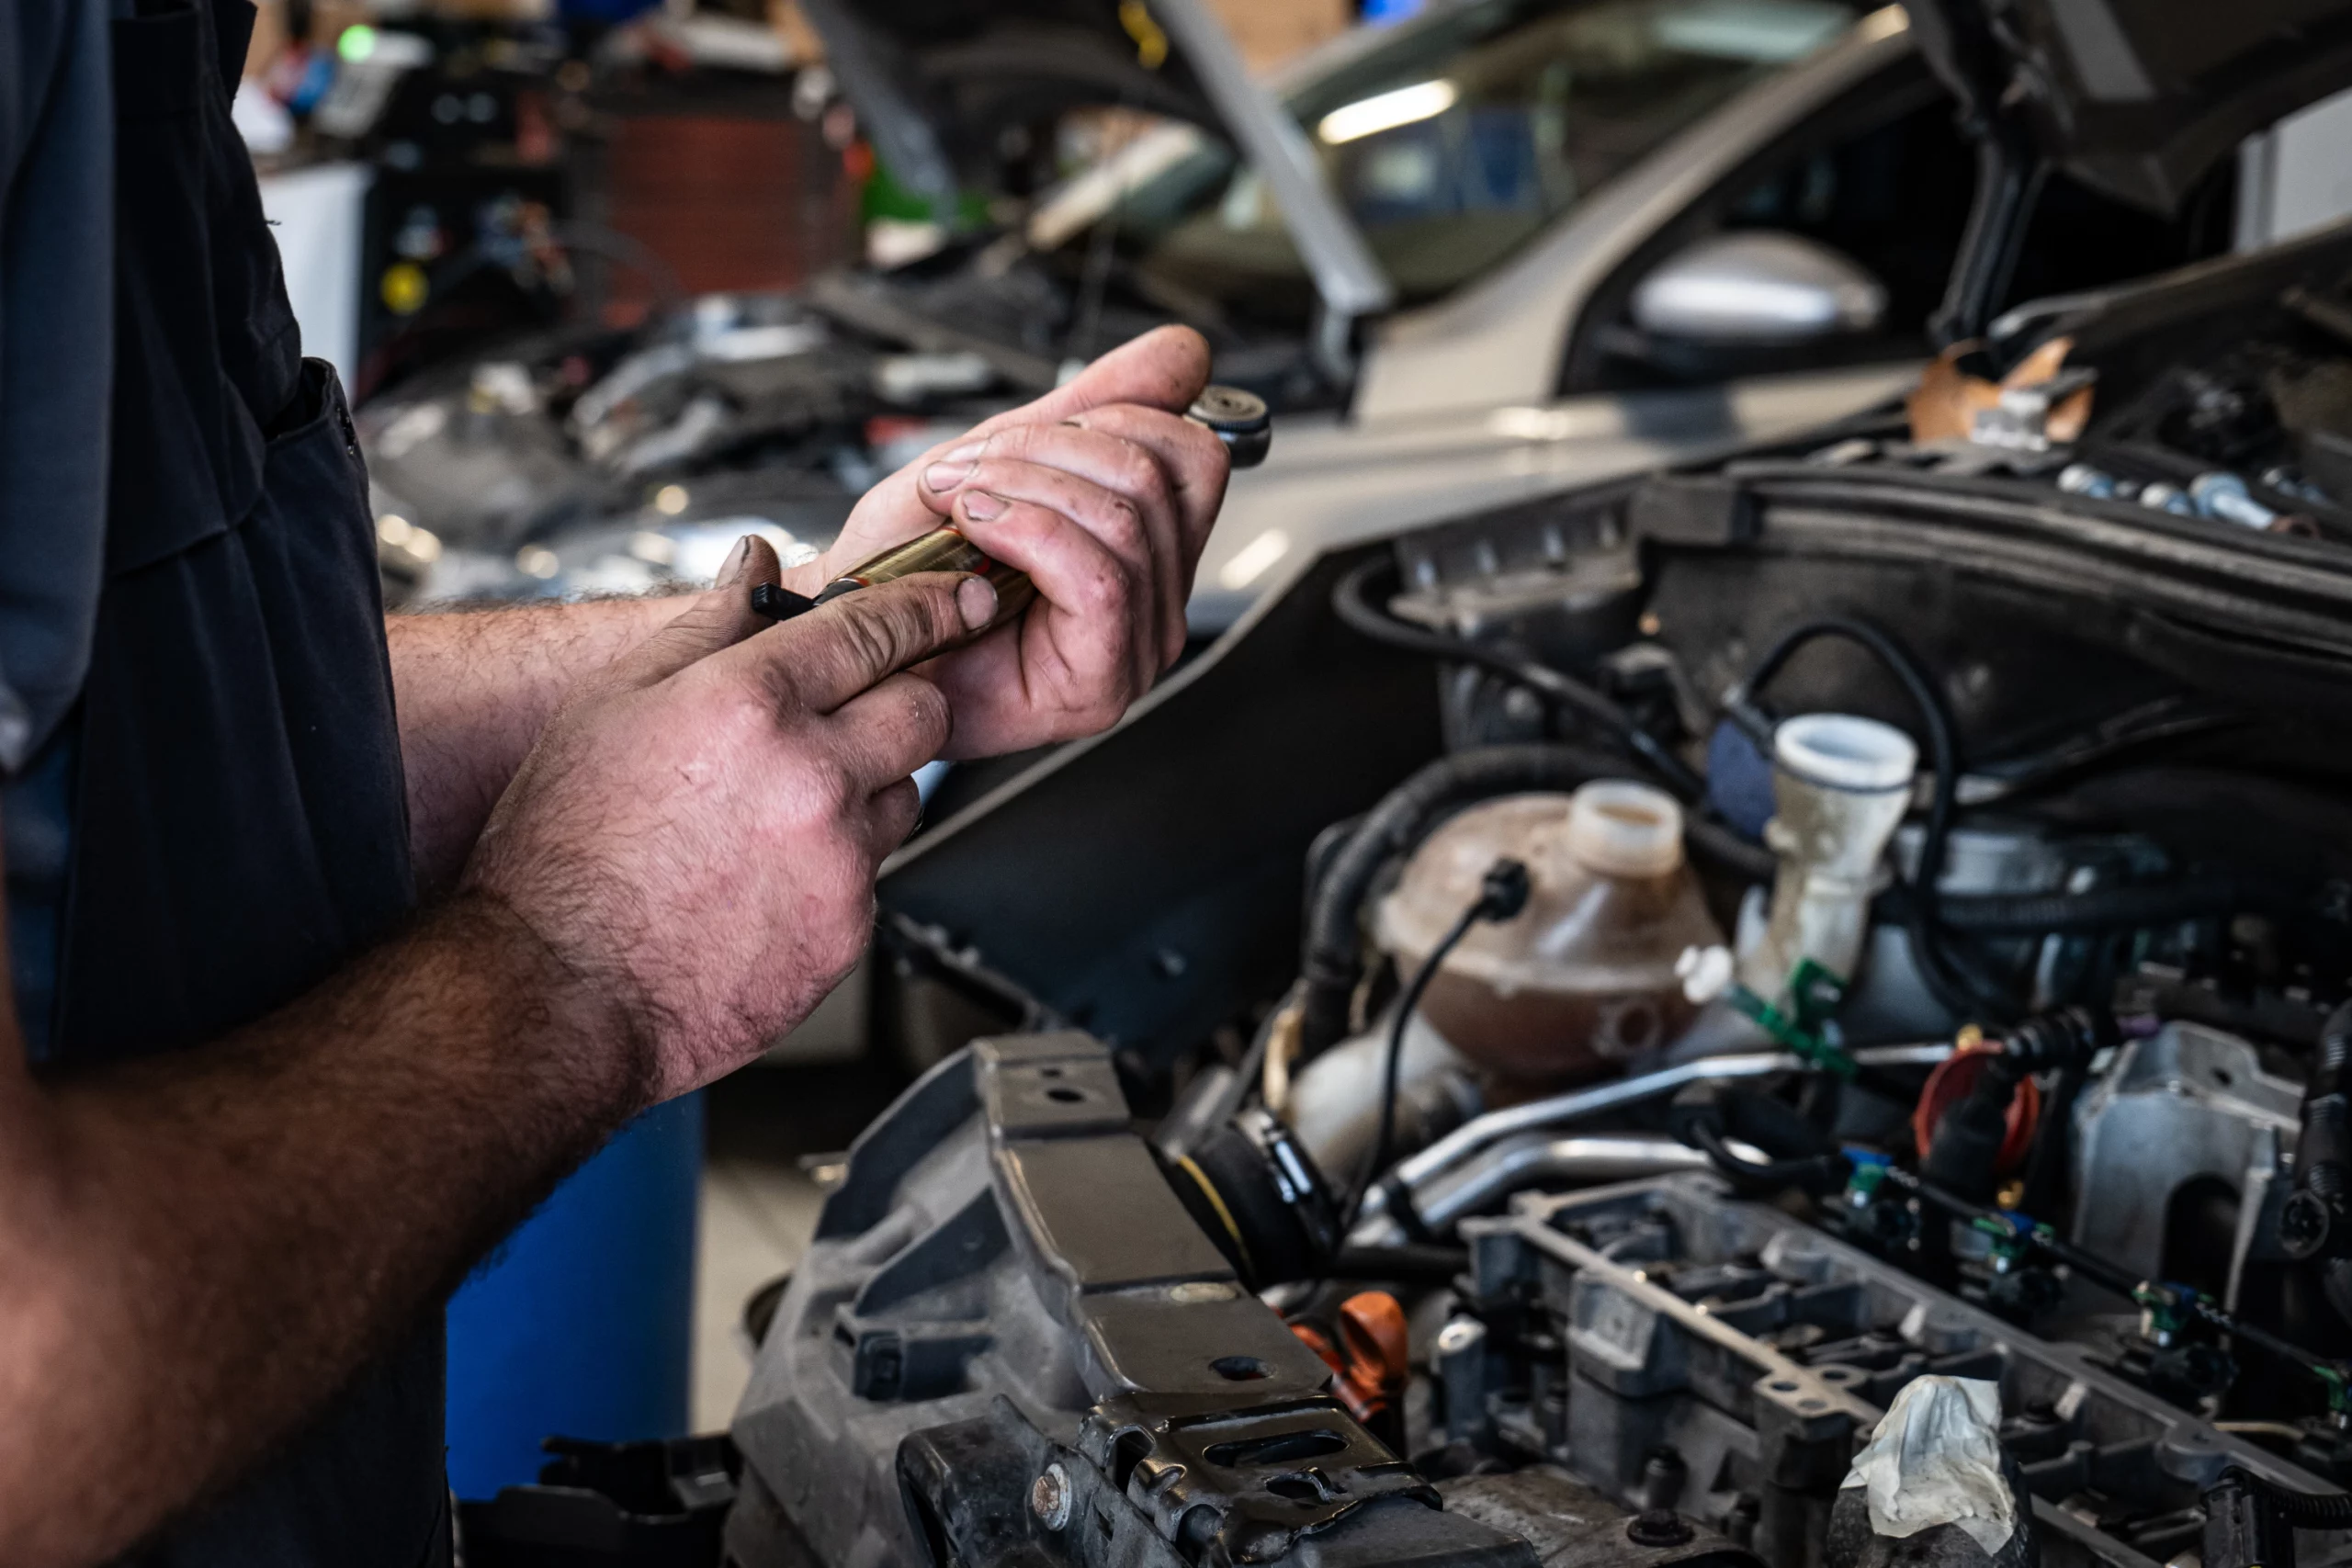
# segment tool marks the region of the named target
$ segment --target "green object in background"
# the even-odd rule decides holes
[[[872,172],[863,185],[860,198],[860,222],[867,224],[878,220],[914,223],[937,222],[956,232],[982,227],[988,220],[988,205],[980,196],[968,192],[959,195],[951,221],[938,213],[933,200],[899,184],[877,152],[874,159]]]

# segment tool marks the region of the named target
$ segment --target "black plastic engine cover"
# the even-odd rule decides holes
[[[1061,1563],[1206,1568],[1282,1562],[1323,1568],[1536,1568],[1523,1539],[1443,1509],[1437,1491],[1362,1428],[1327,1393],[1328,1370],[1249,1292],[1180,1202],[1131,1122],[1106,1052],[1083,1033],[983,1040],[928,1074],[861,1137],[769,1329],[733,1430],[744,1460],[745,1506],[730,1520],[728,1549],[747,1568],[815,1561],[828,1568]]]

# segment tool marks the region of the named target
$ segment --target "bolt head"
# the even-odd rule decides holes
[[[2278,1236],[2280,1247],[2290,1258],[2301,1261],[2318,1256],[2326,1248],[2333,1220],[2326,1201],[2315,1193],[2304,1189],[2290,1195],[2280,1212]]]
[[[1684,1545],[1692,1540],[1695,1532],[1689,1522],[1671,1509],[1652,1509],[1637,1514],[1626,1526],[1626,1538],[1636,1546],[1664,1548]]]
[[[1030,1490],[1030,1508],[1047,1529],[1060,1530],[1069,1523],[1072,1506],[1072,1489],[1068,1472],[1059,1462],[1053,1462],[1035,1478]]]
[[[1487,1331],[1484,1324],[1473,1318],[1457,1317],[1449,1321],[1441,1330],[1436,1342],[1437,1350],[1442,1355],[1456,1354],[1469,1349],[1483,1340]]]

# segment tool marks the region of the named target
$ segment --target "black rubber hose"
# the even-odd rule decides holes
[[[2249,911],[2292,912],[2308,905],[2309,892],[2274,880],[2230,875],[2204,875],[2171,881],[2112,886],[2081,892],[2025,895],[1939,895],[1935,907],[1938,924],[1951,931],[1986,936],[2064,933],[2130,930]],[[1907,904],[1911,890],[1904,889],[1896,904]]]
[[[2040,1116],[2022,1179],[2023,1190],[2016,1208],[2026,1213],[2043,1213],[2055,1208],[2060,1199],[2075,1107],[2087,1077],[2086,1066],[2070,1062],[2059,1069]]]
[[[1396,1003],[1384,1057],[1375,1139],[1350,1195],[1340,1234],[1344,1236],[1352,1230],[1366,1194],[1390,1164],[1395,1144],[1395,1123],[1404,1036],[1428,987],[1446,958],[1482,917],[1483,898],[1464,910],[1413,974]]]
[[[1686,1134],[1693,1145],[1704,1152],[1719,1171],[1738,1186],[1758,1190],[1775,1190],[1795,1186],[1812,1187],[1843,1179],[1841,1156],[1834,1155],[1778,1158],[1759,1162],[1747,1159],[1730,1148],[1723,1134],[1711,1124],[1694,1121]]]
[[[1744,839],[1724,825],[1686,813],[1684,823],[1684,845],[1692,856],[1753,883],[1770,883],[1777,874],[1778,859],[1770,849]]]
[[[2041,1112],[2023,1179],[2023,1196],[2015,1208],[2026,1213],[2042,1213],[2057,1206],[2064,1185],[2075,1102],[2086,1083],[2089,1066],[2100,1050],[2116,1043],[2120,1036],[2111,1012],[2068,1006],[2037,1014],[2021,1021],[2008,1032],[2003,1043],[2004,1054],[2018,1061],[2024,1075],[2056,1068],[2052,1089]]]
[[[1522,862],[1507,857],[1497,860],[1484,874],[1479,895],[1462,913],[1420,964],[1397,1000],[1385,1056],[1376,1137],[1364,1168],[1351,1191],[1339,1233],[1343,1237],[1353,1229],[1366,1194],[1389,1166],[1395,1148],[1396,1114],[1405,1034],[1427,988],[1448,956],[1476,923],[1506,920],[1514,918],[1525,908],[1532,886],[1530,873]]]
[[[1842,1181],[1846,1167],[1832,1140],[1800,1111],[1767,1093],[1730,1085],[1702,1085],[1686,1087],[1668,1106],[1668,1123],[1674,1136],[1706,1154],[1718,1170],[1745,1190],[1778,1190],[1796,1184],[1815,1188],[1831,1179]],[[1729,1146],[1734,1137],[1765,1154],[1763,1161],[1747,1159]]]
[[[1385,645],[1435,659],[1481,666],[1525,686],[1553,706],[1572,712],[1628,747],[1634,758],[1685,801],[1695,802],[1704,795],[1705,780],[1600,691],[1521,652],[1473,641],[1402,622],[1374,603],[1368,592],[1374,581],[1396,574],[1395,560],[1385,552],[1347,573],[1334,588],[1331,604],[1341,623],[1363,636]]]
[[[1439,1285],[1449,1284],[1469,1268],[1467,1247],[1429,1243],[1405,1243],[1365,1247],[1342,1246],[1336,1254],[1327,1273],[1331,1279],[1395,1281],[1400,1283]]]
[[[1996,1162],[2008,1133],[2008,1117],[2018,1087],[2027,1075],[2026,1063],[2004,1051],[1984,1061],[1969,1093],[1950,1107],[1930,1132],[1929,1146],[1918,1152],[1922,1178],[1938,1183],[1975,1203],[1991,1203],[1997,1187]]]
[[[2290,1210],[2315,1201],[2332,1219],[2330,1230],[2345,1222],[2347,1191],[2352,1190],[2352,1126],[2347,1125],[2346,1073],[2352,1061],[2352,1001],[2336,1008],[2323,1026],[2316,1060],[2305,1091],[2295,1157],[2295,1193],[2289,1199]],[[2324,1293],[2338,1315],[2352,1323],[2352,1258],[2339,1255],[2344,1247],[2339,1243],[2328,1246],[2316,1260]]]
[[[2242,1467],[2233,1466],[2223,1472],[2224,1477],[2237,1480],[2269,1501],[2288,1523],[2304,1529],[2327,1530],[2352,1529],[2352,1493],[2310,1494],[2288,1488]]]

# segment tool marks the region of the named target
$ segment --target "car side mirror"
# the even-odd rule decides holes
[[[1640,331],[1656,337],[1705,344],[1753,346],[1793,345],[1872,333],[1883,325],[1887,307],[1887,289],[1862,266],[1835,250],[1795,234],[1773,231],[1747,231],[1709,235],[1674,254],[1641,281],[1633,295],[1631,316]]]

